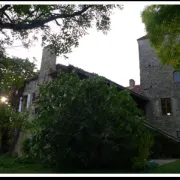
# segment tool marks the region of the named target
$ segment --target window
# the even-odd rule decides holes
[[[167,116],[168,116],[172,115],[171,108],[171,99],[169,98],[162,98],[161,101],[162,115]]]
[[[23,109],[26,109],[28,96],[27,95],[23,97]]]
[[[180,72],[178,72],[174,71],[173,76],[174,82],[180,82]]]
[[[31,94],[28,94],[27,100],[27,104],[26,108],[28,109],[31,103]]]
[[[180,138],[180,131],[177,131],[177,138]]]
[[[18,112],[21,112],[22,110],[22,106],[23,98],[21,96],[19,102]]]

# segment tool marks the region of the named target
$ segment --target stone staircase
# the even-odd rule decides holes
[[[163,130],[158,128],[146,121],[145,123],[144,121],[144,125],[149,128],[155,131],[160,133],[165,136],[177,142],[180,142],[180,139],[177,138]]]

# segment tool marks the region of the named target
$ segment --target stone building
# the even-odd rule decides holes
[[[62,71],[65,72],[71,72],[75,69],[78,73],[79,77],[83,78],[87,78],[96,74],[90,73],[83,70],[75,67],[71,65],[67,66],[60,64],[56,64],[56,57],[54,52],[50,51],[49,45],[43,49],[43,51],[41,66],[40,71],[38,75],[30,79],[25,80],[24,87],[21,96],[18,111],[20,112],[24,110],[22,109],[27,109],[34,100],[38,95],[39,91],[39,85],[44,84],[42,83],[53,81],[56,77],[58,73],[59,75]],[[147,103],[148,99],[148,98],[137,93],[132,89],[130,92],[132,97],[137,103],[139,107],[143,110],[145,110],[145,104]],[[107,84],[111,83],[115,84],[118,88],[120,90],[126,89],[126,88],[106,78]]]
[[[143,110],[148,119],[148,121],[144,124],[151,128],[157,130],[167,136],[174,139],[180,138],[180,74],[174,70],[171,66],[165,66],[160,64],[160,60],[158,59],[155,50],[150,46],[147,35],[138,39],[139,53],[140,80],[140,85],[135,85],[135,81],[131,78],[129,82],[129,87],[127,87],[130,91],[132,97],[136,102],[138,107]],[[39,91],[39,85],[44,84],[42,83],[53,81],[62,71],[67,72],[71,72],[75,69],[78,70],[78,73],[81,78],[87,78],[95,74],[84,71],[71,65],[67,66],[60,64],[56,64],[56,54],[51,50],[49,45],[43,49],[43,53],[42,58],[41,67],[40,71],[38,75],[30,79],[25,80],[24,87],[21,94],[18,110],[20,112],[24,110],[29,108],[38,95]],[[22,133],[20,133],[20,137],[17,144],[16,143],[15,152],[20,152],[20,145],[24,137]],[[126,88],[118,84],[106,79],[107,83],[112,83],[116,85],[119,90],[127,89]]]
[[[48,46],[43,49],[43,52],[41,66],[39,74],[34,77],[30,79],[25,80],[24,85],[24,87],[19,94],[20,98],[18,110],[20,112],[28,109],[28,111],[33,111],[29,113],[29,120],[33,120],[36,112],[35,111],[36,110],[33,101],[38,97],[39,91],[39,85],[43,84],[44,83],[53,81],[57,76],[58,73],[59,75],[62,71],[68,73],[73,71],[74,69],[77,72],[79,77],[82,78],[87,78],[95,75],[94,73],[90,73],[83,70],[75,67],[71,65],[67,66],[60,64],[56,64],[56,56],[54,52],[50,49],[50,46]],[[130,93],[132,97],[136,102],[138,107],[144,111],[145,113],[145,109],[147,102],[148,104],[148,98],[137,93],[132,89],[132,91],[130,88]],[[22,132],[20,132],[19,137],[14,149],[14,152],[18,153],[19,156],[21,156],[21,145],[23,141],[27,136],[27,134]],[[111,83],[115,84],[119,90],[122,90],[127,89],[126,88],[106,78],[106,82],[108,86]]]
[[[148,118],[149,123],[162,130],[172,135],[177,138],[180,138],[180,74],[174,70],[171,66],[163,65],[160,64],[160,60],[157,57],[155,50],[151,47],[147,36],[144,36],[138,39],[139,52],[140,82],[141,89],[140,90],[140,94],[144,96],[148,97],[149,101],[146,107],[146,114]]]
[[[148,118],[148,121],[144,124],[151,128],[157,130],[167,136],[174,139],[180,138],[180,77],[179,73],[175,72],[172,67],[168,66],[162,66],[153,48],[149,44],[147,36],[144,36],[138,39],[139,53],[140,81],[140,85],[135,85],[135,81],[132,79],[130,79],[128,88],[132,97],[136,102],[138,107],[143,110],[145,114]],[[20,112],[24,110],[29,108],[38,95],[39,91],[39,85],[44,84],[42,83],[53,81],[62,71],[67,72],[71,72],[76,69],[80,78],[87,78],[94,75],[94,74],[75,67],[71,65],[67,66],[60,64],[56,64],[56,54],[51,50],[49,45],[43,49],[42,61],[41,64],[41,68],[39,74],[31,79],[25,80],[24,87],[20,99],[18,111]],[[20,145],[25,137],[20,132],[20,137],[17,144],[16,143],[15,152],[20,152]],[[116,83],[106,79],[107,83],[112,83],[116,85],[119,90],[127,89],[126,88]]]

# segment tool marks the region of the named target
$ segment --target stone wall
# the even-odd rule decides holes
[[[180,131],[180,83],[174,82],[173,79],[173,73],[174,71],[172,67],[170,66],[161,65],[160,61],[157,57],[155,50],[151,47],[149,42],[148,39],[140,39],[142,40],[138,40],[139,50],[139,56],[140,74],[141,94],[144,95],[150,99],[150,101],[148,105],[146,110],[149,122],[156,126],[173,135],[177,137],[176,131]],[[172,116],[164,116],[162,115],[161,106],[161,98],[171,98],[172,114]]]
[[[55,51],[50,45],[45,47],[44,47],[42,55],[41,66],[39,77],[41,78],[48,74],[53,72],[56,71],[56,56]]]

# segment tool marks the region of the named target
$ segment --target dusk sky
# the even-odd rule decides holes
[[[140,84],[139,69],[139,61],[138,46],[137,39],[142,36],[146,34],[144,25],[141,20],[141,12],[146,5],[152,4],[152,2],[122,2],[124,8],[122,11],[118,10],[115,11],[111,18],[112,24],[111,23],[111,29],[106,36],[101,32],[97,32],[96,29],[89,29],[89,35],[85,36],[79,40],[80,44],[78,48],[74,49],[72,53],[68,55],[70,59],[65,60],[61,57],[57,57],[57,63],[61,63],[66,65],[71,64],[87,71],[96,73],[105,77],[121,85],[125,86],[129,86],[129,79],[133,78],[136,82],[136,84]],[[42,48],[40,43],[38,43],[33,47],[28,50],[21,47],[17,48],[8,48],[7,50],[8,54],[18,57],[24,58],[28,58],[32,60],[34,56],[37,60],[37,67],[40,68],[41,59],[42,55]]]

